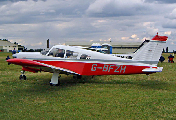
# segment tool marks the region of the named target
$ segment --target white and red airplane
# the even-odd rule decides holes
[[[8,59],[7,62],[10,63],[22,66],[22,75],[20,75],[20,79],[27,79],[23,72],[27,71],[37,73],[35,72],[42,71],[49,72],[53,73],[50,84],[51,85],[56,86],[54,85],[59,85],[60,83],[58,79],[59,74],[72,74],[78,78],[81,78],[83,74],[84,75],[88,76],[101,75],[117,75],[140,74],[150,74],[162,71],[163,67],[157,67],[158,62],[165,44],[168,37],[166,36],[159,36],[158,34],[151,40],[147,40],[147,42],[134,53],[130,59],[117,57],[109,54],[105,54],[72,46],[58,45],[54,46],[50,49],[48,53],[44,54],[42,54],[39,52],[21,52],[13,55],[14,59]]]

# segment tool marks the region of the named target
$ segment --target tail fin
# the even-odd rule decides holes
[[[168,37],[166,36],[158,36],[158,32],[157,35],[151,40],[145,44],[144,44],[142,48],[137,51],[136,52],[133,57],[133,60],[136,61],[140,61],[148,64],[157,65],[159,61],[160,55],[161,57],[162,51],[163,49],[165,44]]]

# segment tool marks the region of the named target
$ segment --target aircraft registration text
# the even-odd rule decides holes
[[[126,67],[125,65],[108,65],[106,64],[102,66],[100,66],[97,64],[92,64],[91,72],[92,71],[96,71],[109,72],[123,73],[125,73]]]

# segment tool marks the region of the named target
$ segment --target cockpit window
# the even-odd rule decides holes
[[[49,52],[48,56],[59,57],[63,58],[65,53],[65,50],[64,49],[54,48]]]

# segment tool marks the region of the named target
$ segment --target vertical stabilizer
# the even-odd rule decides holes
[[[168,37],[166,36],[158,36],[158,34],[154,37],[153,38],[153,39],[148,42],[149,43],[143,44],[145,45],[134,54],[133,59],[135,61],[143,61],[145,63],[156,65],[158,64],[160,56],[161,56],[162,52],[163,49],[165,44]]]

